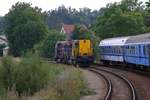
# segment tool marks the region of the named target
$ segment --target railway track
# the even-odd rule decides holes
[[[119,69],[125,71],[136,73],[140,75],[147,76],[145,77],[150,77],[150,73],[149,70],[144,69],[140,68],[142,69],[138,68],[134,68],[136,67],[129,65],[131,66],[128,65],[124,66],[123,64],[119,64],[107,65],[102,64],[98,63],[94,63],[93,65],[97,66],[101,66],[110,68]]]
[[[136,92],[131,82],[123,76],[120,75],[107,70],[102,69],[98,67],[91,67],[87,69],[103,77],[105,80],[107,84],[107,94],[105,95],[104,100],[134,100],[138,99],[136,97]]]

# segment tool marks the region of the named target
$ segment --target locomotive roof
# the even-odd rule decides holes
[[[134,36],[130,36],[132,37],[130,38],[126,41],[126,44],[133,44],[146,43],[150,43],[150,33],[145,33],[147,34],[142,34]]]
[[[116,37],[118,38],[113,38],[105,39],[101,41],[100,42],[99,46],[119,46],[124,45],[129,38],[130,37]]]

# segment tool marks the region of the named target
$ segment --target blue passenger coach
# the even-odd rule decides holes
[[[133,36],[127,40],[124,48],[125,52],[124,56],[125,60],[125,62],[130,64],[141,65],[146,67],[150,66],[150,33],[141,35]]]
[[[102,40],[99,45],[100,49],[100,59],[103,63],[107,64],[115,62],[119,63],[119,62],[123,63],[124,61],[124,46],[129,37],[117,37],[119,38],[114,38],[106,39]]]

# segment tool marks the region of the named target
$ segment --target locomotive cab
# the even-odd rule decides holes
[[[93,52],[93,48],[92,44],[90,40],[79,40],[74,42],[72,54],[76,64],[77,62],[79,65],[83,64],[81,65],[85,64],[83,65],[88,65],[94,61]]]

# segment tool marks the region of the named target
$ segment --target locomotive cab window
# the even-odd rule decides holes
[[[79,44],[77,41],[75,44],[76,49],[77,47],[78,49]]]

